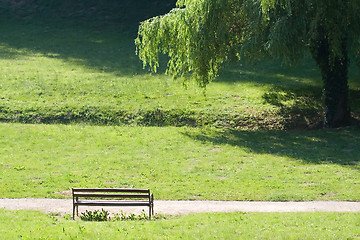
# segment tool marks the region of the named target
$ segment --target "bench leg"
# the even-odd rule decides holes
[[[78,205],[76,207],[76,215],[79,216]]]
[[[73,205],[73,220],[75,220],[75,205]]]

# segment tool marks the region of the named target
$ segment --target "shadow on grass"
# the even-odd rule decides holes
[[[122,30],[120,25],[117,29],[113,27],[101,30],[87,29],[83,27],[75,26],[63,26],[39,23],[29,23],[23,24],[17,21],[13,20],[6,23],[3,22],[0,26],[1,32],[6,33],[0,37],[0,43],[2,46],[1,57],[4,59],[18,58],[19,57],[40,54],[46,57],[59,59],[81,66],[98,71],[113,73],[119,75],[133,75],[143,72],[142,65],[135,54],[135,48],[134,43],[135,34]]]
[[[265,59],[261,62],[255,65],[251,65],[241,62],[238,64],[229,65],[215,81],[216,82],[227,83],[231,84],[237,82],[251,82],[256,85],[260,85],[267,86],[268,91],[263,94],[262,99],[266,103],[280,108],[279,114],[285,119],[291,118],[288,128],[317,128],[322,126],[324,108],[322,95],[323,91],[322,82],[320,71],[313,60],[310,56],[306,56],[295,65],[291,66],[281,64],[280,60]],[[350,107],[353,112],[353,123],[358,125],[360,108],[360,68],[353,61],[349,68],[349,82],[350,86],[349,91]]]
[[[360,129],[355,127],[343,128],[345,129],[329,130],[297,131],[262,131],[216,130],[187,131],[183,134],[200,142],[212,143],[216,145],[228,145],[235,146],[247,149],[249,152],[257,154],[268,154],[283,157],[288,157],[302,161],[306,163],[318,164],[327,163],[343,165],[347,165],[356,170],[360,170]]]
[[[123,76],[147,73],[142,69],[142,64],[135,54],[134,40],[136,36],[139,22],[154,16],[168,12],[175,4],[175,0],[166,0],[148,1],[144,0],[128,1],[117,1],[109,0],[99,1],[95,0],[74,2],[54,0],[47,2],[32,0],[13,3],[7,0],[0,7],[2,18],[0,29],[2,33],[0,37],[0,58],[9,59],[36,54],[40,54],[46,57],[58,58],[70,63]]]
[[[314,62],[309,59],[305,59],[301,61],[295,66],[283,66],[279,61],[266,59],[264,61],[255,65],[251,66],[241,63],[237,65],[230,65],[216,81],[218,82],[231,84],[235,82],[250,82],[256,86],[265,86],[266,90],[261,97],[264,103],[276,106],[279,110],[277,114],[286,120],[285,128],[297,129],[310,128],[318,128],[322,126],[323,105],[322,96],[321,77]]]

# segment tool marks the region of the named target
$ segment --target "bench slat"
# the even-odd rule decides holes
[[[97,198],[95,197],[102,198],[149,198],[150,196],[151,195],[139,194],[112,194],[100,193],[102,194],[96,193],[74,193],[73,196],[76,197],[92,197]]]
[[[117,188],[73,188],[73,192],[126,192],[143,193],[150,193],[150,190],[148,189],[135,189]]]
[[[75,203],[75,205],[79,205],[94,206],[148,206],[152,205],[148,202],[120,202],[122,201],[116,202],[98,202],[94,201],[90,202],[85,202],[79,201]]]

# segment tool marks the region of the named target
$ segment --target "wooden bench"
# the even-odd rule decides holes
[[[75,219],[75,209],[78,217],[78,207],[81,206],[144,206],[149,207],[149,219],[154,213],[153,193],[152,195],[149,189],[139,189],[117,188],[72,188],[73,204],[73,219]]]

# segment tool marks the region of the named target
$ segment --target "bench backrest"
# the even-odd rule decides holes
[[[148,189],[139,189],[119,188],[72,188],[72,192],[73,198],[77,198],[81,197],[88,198],[109,198],[116,199],[114,198],[123,199],[149,199],[149,201],[151,197],[150,190]]]

